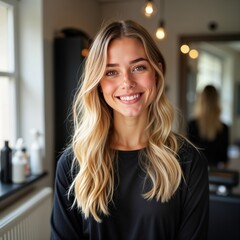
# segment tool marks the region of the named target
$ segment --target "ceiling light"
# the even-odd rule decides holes
[[[160,20],[159,25],[156,32],[156,37],[161,40],[162,39],[164,39],[166,34],[165,35],[165,31],[164,27],[165,25],[163,20]]]
[[[153,5],[153,0],[147,0],[145,5],[144,8],[144,13],[146,17],[150,17],[156,12],[156,8],[154,4]]]

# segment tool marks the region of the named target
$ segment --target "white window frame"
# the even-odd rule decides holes
[[[11,46],[8,50],[12,56],[13,59],[10,60],[12,61],[10,70],[8,71],[0,71],[0,77],[5,77],[12,78],[13,80],[11,84],[11,92],[10,94],[12,97],[10,105],[12,107],[11,120],[11,132],[9,138],[4,140],[9,140],[10,144],[10,146],[14,146],[19,130],[20,125],[19,118],[19,90],[18,92],[19,86],[19,78],[18,69],[19,63],[18,65],[19,60],[18,49],[18,37],[17,33],[19,28],[17,24],[18,12],[18,0],[0,0],[0,2],[4,4],[9,5],[12,7],[12,11],[10,14],[12,15],[10,21],[12,18],[11,26],[12,24],[12,31],[9,32],[10,35],[12,35],[11,38],[12,39]]]

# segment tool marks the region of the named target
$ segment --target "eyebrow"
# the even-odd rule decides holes
[[[147,61],[148,63],[148,60],[144,58],[138,58],[136,59],[135,59],[131,61],[130,60],[130,64],[132,64],[142,61]],[[112,67],[119,66],[119,64],[110,63],[105,66],[107,67]]]

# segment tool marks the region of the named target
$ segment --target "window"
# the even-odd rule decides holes
[[[217,55],[216,48],[214,52],[201,50],[198,62],[197,81],[196,91],[199,92],[207,85],[210,84],[215,86],[219,92],[220,97],[221,113],[221,119],[227,124],[231,125],[233,121],[233,107],[232,86],[234,80],[232,77],[232,68],[233,56],[229,55],[228,51],[224,50],[219,47]]]
[[[221,58],[213,54],[206,52],[202,51],[200,54],[198,64],[197,86],[197,88],[198,92],[199,90],[201,91],[206,85],[211,84],[217,87],[218,88],[220,87],[222,83],[223,69],[223,62]]]
[[[0,0],[0,145],[2,148],[4,140],[8,140],[11,146],[15,140],[16,130],[16,125],[15,121],[16,117],[16,67],[15,40],[15,28],[14,24],[15,14],[15,8],[13,0]]]

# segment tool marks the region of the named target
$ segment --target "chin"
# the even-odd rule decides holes
[[[126,117],[138,117],[142,115],[144,113],[141,111],[131,111],[127,112],[123,112],[122,115]]]

